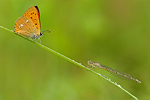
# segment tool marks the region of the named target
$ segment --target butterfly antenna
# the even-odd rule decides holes
[[[50,33],[50,31],[48,30],[44,30],[46,31],[42,31],[42,33],[46,32]]]

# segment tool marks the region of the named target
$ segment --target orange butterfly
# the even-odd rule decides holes
[[[37,6],[33,6],[29,8],[28,8],[23,15],[22,17],[21,15],[20,19],[19,17],[15,24],[15,25],[14,29],[15,28],[14,32],[19,34],[28,38],[35,39],[39,39],[39,37],[43,35],[40,31],[41,26],[40,25],[40,17],[39,10]]]

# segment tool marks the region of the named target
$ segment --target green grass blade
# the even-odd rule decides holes
[[[87,70],[90,71],[95,74],[103,78],[113,84],[118,87],[132,97],[136,100],[138,100],[136,97],[129,92],[123,88],[118,84],[115,82],[114,82],[109,78],[108,78],[105,76],[89,68],[85,66],[80,63],[77,63],[79,62],[72,60],[74,59],[71,59],[68,57],[56,51],[41,44],[37,42],[32,40],[32,39],[27,38],[16,33],[15,34],[33,43],[46,50],[58,56],[63,58],[64,59],[65,59],[70,62]],[[10,32],[14,33],[14,31],[9,29],[2,26],[0,26],[0,28],[4,29]]]

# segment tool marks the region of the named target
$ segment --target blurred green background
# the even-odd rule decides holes
[[[129,74],[143,83],[139,84],[133,81],[119,79],[101,68],[101,73],[115,81],[141,100],[150,100],[150,52],[150,0],[31,0],[0,0],[0,25],[8,28],[14,30],[15,21],[31,6],[36,5],[39,7],[41,20],[41,31],[49,29],[52,33],[45,33],[41,38],[42,44],[43,44],[85,65],[87,65],[88,60],[96,61],[113,68]],[[3,29],[0,29],[0,100],[132,100],[134,99],[112,84],[88,71],[73,64],[59,57],[16,35]]]

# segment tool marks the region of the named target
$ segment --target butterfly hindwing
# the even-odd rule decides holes
[[[13,31],[19,34],[27,37],[31,37],[31,39],[34,35],[38,35],[36,34],[37,32],[36,33],[37,30],[34,24],[31,19],[30,19],[27,17],[20,17],[16,22],[15,27],[15,31]]]

